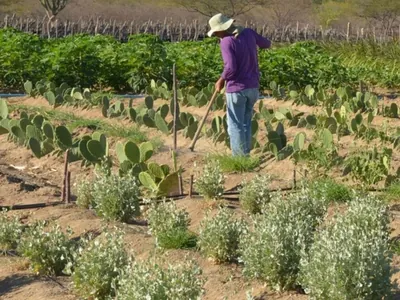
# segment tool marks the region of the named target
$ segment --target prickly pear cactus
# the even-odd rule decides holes
[[[169,135],[169,130],[168,126],[163,117],[162,117],[160,112],[157,112],[155,116],[154,122],[157,128],[162,132],[167,135]]]

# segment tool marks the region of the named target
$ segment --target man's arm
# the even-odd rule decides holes
[[[253,31],[256,41],[257,46],[263,49],[266,49],[271,48],[271,44],[272,44],[270,40],[269,39],[264,37],[260,35],[255,31],[253,29]]]

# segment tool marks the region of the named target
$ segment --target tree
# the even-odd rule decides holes
[[[41,4],[45,9],[49,20],[47,24],[48,37],[50,38],[50,25],[51,23],[61,11],[65,8],[69,1],[70,0],[39,0]]]
[[[194,12],[202,14],[204,16],[210,17],[218,13],[222,13],[229,17],[236,17],[243,14],[247,13],[262,2],[262,0],[199,0],[195,1],[191,0],[175,0],[175,3],[185,8],[190,12]]]
[[[400,17],[400,0],[353,0],[351,1],[356,7],[357,15],[367,20],[375,22],[382,26],[385,31],[392,28],[395,23]]]

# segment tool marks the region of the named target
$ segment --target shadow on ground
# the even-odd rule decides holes
[[[35,277],[31,275],[20,275],[16,274],[14,275],[8,276],[0,280],[0,296],[4,295],[8,293],[25,285],[27,285],[35,281]]]

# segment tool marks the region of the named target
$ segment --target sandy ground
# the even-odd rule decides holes
[[[35,158],[30,151],[7,141],[7,137],[3,135],[0,139],[0,167],[18,169],[20,173],[36,178],[46,185],[34,191],[21,190],[21,184],[7,181],[7,176],[0,174],[0,205],[9,205],[54,202],[60,200],[60,189],[62,185],[63,157],[50,156],[40,159]],[[234,264],[216,265],[196,252],[191,251],[173,250],[161,254],[171,262],[179,262],[187,254],[199,264],[207,280],[204,287],[206,291],[204,298],[208,300],[231,299],[245,299],[246,291],[253,290],[253,294],[261,299],[307,299],[308,297],[295,292],[280,294],[274,293],[261,283],[253,281],[247,282],[241,274],[241,267]],[[29,299],[41,300],[60,299],[78,299],[72,292],[69,277],[48,278],[35,276],[29,269],[27,261],[20,257],[0,256],[0,299],[24,300]],[[16,211],[26,223],[39,219],[55,221],[65,229],[69,225],[77,236],[89,231],[101,231],[102,221],[90,211],[80,209],[73,205],[62,205],[53,207]],[[293,170],[298,169],[297,180],[301,179],[301,170],[289,160],[279,161],[268,159],[255,172],[244,174],[227,174],[225,186],[227,190],[235,187],[245,178],[250,178],[258,173],[266,173],[272,176],[271,188],[291,187],[293,183]],[[228,151],[223,144],[214,145],[211,141],[203,137],[197,142],[195,152],[188,150],[191,141],[180,134],[178,140],[179,164],[185,168],[184,179],[184,192],[188,191],[190,174],[195,171],[194,162],[200,165],[207,153]],[[155,253],[154,237],[149,236],[147,227],[142,225],[120,225],[125,228],[127,249],[131,249],[138,259],[144,259]],[[200,222],[205,215],[207,206],[199,199],[185,199],[177,201],[177,205],[187,210],[191,219],[191,230],[198,231]],[[159,163],[172,164],[169,152],[173,145],[172,136],[162,136],[155,129],[142,128],[149,138],[160,137],[163,141],[163,147],[150,159]],[[84,118],[104,120],[99,109],[83,110],[61,107],[57,110],[69,112]],[[89,168],[81,168],[80,162],[69,164],[72,175],[73,194],[75,190],[74,184],[93,171]],[[22,98],[8,100],[13,104],[19,104],[49,107],[43,99]],[[358,148],[361,144],[348,138],[342,138],[339,146],[341,154],[346,153],[353,148]],[[291,103],[268,99],[264,101],[267,107],[276,108],[281,106],[290,107]],[[394,218],[392,222],[392,237],[400,236],[400,219]],[[299,129],[293,127],[285,129],[290,143]],[[204,109],[184,108],[200,118],[204,115]],[[106,122],[127,126],[133,126],[128,121],[113,119]],[[310,113],[313,109],[304,105],[291,108],[295,110]],[[238,214],[242,214],[239,204],[234,201],[229,204]],[[265,127],[260,129],[258,141],[266,141]],[[389,119],[390,127],[400,126],[400,120]],[[400,257],[395,257],[393,263],[394,271],[400,266]],[[111,138],[109,149],[113,149],[118,139]],[[395,155],[393,170],[399,166],[399,158]],[[311,140],[312,130],[300,129],[307,133],[307,139]],[[393,276],[393,282],[400,280],[400,273],[396,272]],[[384,120],[377,116],[374,122],[379,124]],[[208,119],[208,125],[214,116],[213,112]],[[141,105],[139,100],[135,105]]]

